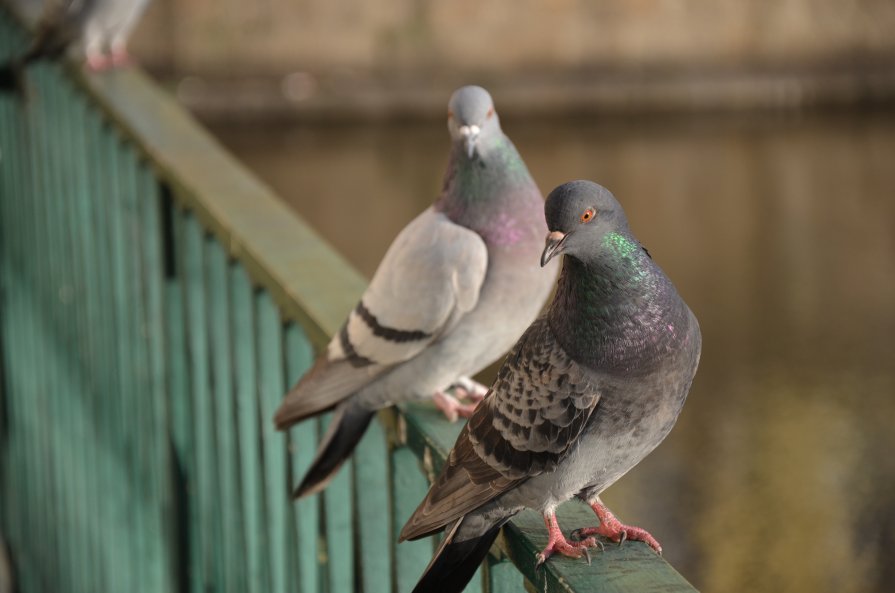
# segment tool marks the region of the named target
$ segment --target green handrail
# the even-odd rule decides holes
[[[0,528],[13,554],[21,591],[329,591],[409,591],[433,554],[433,539],[396,545],[396,533],[422,497],[459,431],[422,403],[382,413],[345,468],[322,495],[292,504],[289,485],[307,468],[326,419],[304,422],[285,436],[275,432],[270,419],[286,387],[305,371],[364,289],[364,279],[137,68],[92,75],[73,65],[42,64],[29,68],[30,100],[0,97],[0,261],[3,430],[0,460]],[[519,591],[523,584],[537,591],[693,591],[692,587],[664,561],[639,543],[608,547],[591,563],[556,558],[537,571],[534,555],[547,541],[539,516],[525,512],[505,528],[487,564],[468,591]],[[26,32],[8,15],[0,12],[0,59],[26,46]],[[566,525],[593,524],[592,516],[571,502],[559,514]]]

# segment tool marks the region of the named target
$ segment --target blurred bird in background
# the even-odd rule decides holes
[[[286,396],[274,419],[281,431],[306,418],[335,408],[334,416],[311,467],[294,494],[297,498],[323,489],[356,446],[376,411],[402,401],[433,398],[449,419],[470,415],[476,405],[460,403],[448,390],[479,401],[487,389],[468,378],[501,357],[543,307],[556,273],[539,270],[537,260],[546,230],[542,196],[510,139],[503,133],[490,95],[482,87],[468,86],[455,91],[449,102],[448,123],[452,146],[442,192],[435,204],[414,219],[394,240],[362,298],[315,365]]]
[[[0,90],[17,90],[24,95],[25,87],[24,72],[28,65],[40,60],[55,60],[70,51],[82,51],[88,67],[96,71],[128,64],[130,59],[127,49],[127,40],[147,5],[149,0],[47,0],[36,25],[34,36],[31,43],[24,53],[14,58],[0,68]]]
[[[668,279],[631,232],[621,206],[607,189],[589,181],[562,184],[547,197],[546,216],[550,230],[541,259],[543,265],[562,252],[566,255],[555,297],[547,313],[530,326],[507,357],[491,390],[462,431],[439,477],[401,532],[400,540],[417,539],[445,528],[445,538],[414,591],[418,593],[453,593],[462,591],[485,556],[503,524],[526,507],[542,512],[549,535],[548,545],[538,556],[540,564],[556,553],[577,558],[598,544],[595,534],[616,542],[639,539],[660,553],[659,543],[645,530],[623,524],[603,505],[599,495],[652,451],[670,432],[686,399],[700,356],[701,336],[697,320]],[[590,505],[599,519],[599,527],[575,530],[576,541],[567,541],[557,522],[554,508],[575,496]]]

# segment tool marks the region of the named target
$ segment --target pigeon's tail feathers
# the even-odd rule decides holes
[[[491,547],[497,536],[501,527],[507,519],[486,526],[481,534],[466,536],[461,528],[467,517],[462,517],[447,532],[430,563],[412,593],[461,593],[470,581]]]
[[[26,96],[25,71],[25,63],[20,60],[12,60],[0,67],[0,92],[7,93],[14,93],[21,97]]]
[[[522,479],[504,476],[480,458],[470,437],[470,427],[481,421],[481,414],[484,404],[477,409],[476,414],[462,430],[447,461],[443,466],[442,471],[430,488],[425,498],[407,521],[399,535],[399,542],[419,539],[441,530],[465,515],[468,524],[471,513],[480,509],[520,483]]]
[[[373,379],[382,367],[369,366],[355,367],[345,361],[330,362],[322,355],[315,364],[287,394],[275,414],[274,421],[278,430],[283,430],[302,420],[333,409]]]
[[[329,425],[310,468],[293,494],[296,499],[319,492],[327,486],[341,466],[353,452],[375,414],[375,410],[369,410],[353,404],[345,404],[338,408]]]

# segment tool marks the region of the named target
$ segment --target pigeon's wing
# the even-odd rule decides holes
[[[529,478],[547,471],[552,471],[575,443],[600,400],[600,388],[588,373],[568,356],[556,342],[545,319],[541,318],[528,329],[507,357],[491,390],[462,431],[441,473],[424,500],[402,530],[401,539],[415,539],[429,534],[486,503]]]
[[[455,323],[476,306],[487,270],[488,254],[484,241],[478,234],[454,223],[444,215],[430,208],[405,227],[390,247],[363,296],[314,368],[290,391],[277,414],[276,423],[282,427],[331,407],[386,370],[415,356],[450,329]]]
[[[380,365],[392,365],[412,358],[434,340],[459,317],[469,312],[476,306],[487,269],[488,255],[484,241],[478,234],[454,223],[441,213],[429,209],[414,220],[400,233],[386,254],[358,305],[348,318],[343,335],[329,346],[330,359],[345,359]]]

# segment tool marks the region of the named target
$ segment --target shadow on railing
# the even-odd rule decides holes
[[[2,455],[2,532],[12,550],[21,592],[54,591],[303,591],[409,592],[433,554],[433,539],[395,545],[397,532],[423,496],[459,431],[423,404],[384,413],[323,495],[291,503],[289,486],[308,466],[325,421],[308,420],[283,437],[270,422],[285,388],[303,373],[363,290],[364,280],[137,69],[90,75],[71,65],[40,64],[30,69],[31,98],[0,97],[0,270],[4,429]],[[536,572],[534,553],[547,542],[539,516],[525,512],[505,528],[487,564],[467,590],[518,591],[524,585],[538,591],[692,591],[691,585],[639,542],[610,547],[591,564],[560,558]],[[20,50],[28,43],[24,31],[0,11],[0,59]],[[559,513],[565,524],[590,523],[592,515],[570,503]]]

